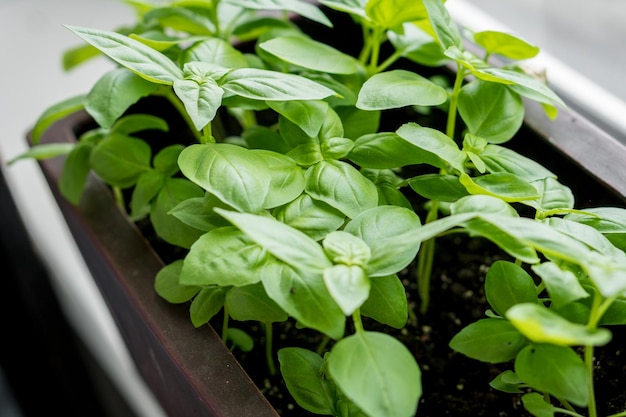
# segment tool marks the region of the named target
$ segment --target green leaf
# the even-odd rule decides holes
[[[541,394],[534,392],[525,394],[521,397],[524,408],[535,417],[554,417],[555,412],[561,411],[556,407],[546,401],[546,400]]]
[[[206,78],[200,83],[194,80],[174,80],[173,86],[176,94],[184,104],[187,113],[191,119],[196,130],[200,131],[214,119],[218,109],[220,107],[224,90],[218,86],[216,82],[210,78]]]
[[[386,34],[398,54],[410,60],[419,64],[432,67],[438,67],[444,65],[449,59],[443,54],[443,50],[440,44],[429,34],[423,30],[413,22],[403,24],[401,33],[390,31]]]
[[[263,160],[259,160],[252,151],[239,146],[225,143],[192,144],[184,149],[179,156],[179,165],[182,172],[186,177],[224,202],[237,209],[248,212],[259,212],[263,207],[269,193],[272,177],[267,166]]]
[[[564,399],[582,407],[587,405],[588,401],[587,382],[587,376],[585,366],[582,360],[571,348],[547,344],[531,344],[523,349],[518,355],[515,361],[515,372],[522,381],[537,390],[549,393],[560,399]]]
[[[82,195],[88,176],[91,171],[91,164],[90,160],[93,149],[93,145],[86,142],[79,142],[69,153],[63,165],[63,169],[59,183],[59,187],[61,194],[73,204],[78,205]]]
[[[435,106],[446,102],[448,97],[446,90],[427,79],[413,72],[398,69],[387,71],[373,75],[363,85],[359,93],[356,106],[360,109],[365,110],[384,110],[415,105],[426,106]]]
[[[58,156],[69,155],[74,150],[77,145],[73,143],[51,143],[49,144],[41,144],[33,146],[26,151],[14,158],[9,163],[11,164],[18,160],[32,158],[38,160],[44,160],[54,158]]]
[[[320,200],[337,209],[349,217],[354,218],[360,213],[377,205],[378,197],[376,186],[350,165],[343,161],[321,161],[308,169],[305,174],[306,185],[304,190],[315,199]]]
[[[259,282],[255,284],[239,287],[233,287],[226,293],[225,304],[229,314],[234,320],[243,321],[252,320],[266,323],[281,322],[286,321],[288,317],[284,310],[277,305],[267,294],[262,284]]]
[[[292,158],[272,151],[264,150],[250,150],[254,158],[265,163],[266,167],[266,171],[270,174],[270,179],[269,190],[263,203],[263,208],[269,209],[289,203],[301,195],[305,187],[305,180],[303,171]]]
[[[204,232],[185,224],[173,216],[169,214],[169,211],[186,199],[198,197],[202,196],[202,191],[192,183],[182,178],[168,178],[159,192],[156,199],[151,206],[150,216],[150,220],[158,236],[162,239],[171,244],[185,248],[189,248],[191,244]]]
[[[526,339],[520,333],[512,324],[505,320],[497,318],[486,318],[473,323],[464,328],[452,338],[449,345],[454,350],[474,359],[490,363],[499,363],[506,362],[515,358],[518,353],[527,343]]]
[[[368,17],[377,25],[385,29],[393,29],[401,25],[405,22],[411,22],[416,20],[425,19],[427,16],[426,11],[422,2],[407,0],[371,0],[366,3],[365,12]]]
[[[508,393],[515,394],[524,393],[521,389],[522,382],[513,371],[508,370],[501,373],[495,378],[491,381],[489,385],[493,388],[500,391]]]
[[[186,34],[206,36],[215,36],[215,29],[212,21],[206,14],[186,7],[172,7],[165,6],[161,7],[150,7],[149,11],[143,13],[143,22],[154,22],[165,28],[170,28],[178,32],[182,32]]]
[[[382,277],[377,277],[370,280],[371,285],[369,297],[361,307],[361,314],[367,317],[374,319],[380,323],[385,324],[397,329],[400,329],[405,326],[408,318],[408,304],[405,287],[397,275],[390,275]]]
[[[182,62],[202,62],[220,65],[225,68],[243,68],[248,66],[247,61],[242,53],[223,39],[212,37],[196,43],[185,51],[181,58]]]
[[[480,157],[486,166],[488,171],[492,173],[505,172],[516,175],[524,179],[529,182],[540,180],[547,178],[556,178],[556,175],[537,162],[510,149],[498,145],[488,144],[480,153]]]
[[[325,120],[328,110],[328,105],[325,101],[309,100],[305,101],[297,100],[291,101],[273,101],[267,102],[268,106],[297,126],[308,136],[313,137],[317,136]]]
[[[398,340],[386,334],[373,332],[360,332],[341,340],[334,346],[328,358],[328,372],[339,388],[345,395],[367,414],[373,416],[406,417],[414,416],[422,393],[421,380],[421,373],[411,352]]]
[[[482,194],[497,197],[507,202],[516,202],[529,200],[533,200],[539,198],[537,191],[531,184],[516,175],[504,172],[498,172],[491,174],[487,174],[476,177],[471,177],[465,173],[461,174],[459,178],[460,183],[472,194]]]
[[[549,177],[540,180],[531,181],[531,183],[537,190],[540,196],[538,200],[525,201],[524,204],[528,205],[541,212],[560,211],[568,211],[574,208],[575,199],[571,189],[557,181],[555,178]]]
[[[317,330],[333,339],[339,339],[343,336],[346,318],[341,310],[328,292],[321,273],[297,272],[286,264],[277,261],[266,264],[264,268],[262,281],[267,294],[291,316],[295,318],[301,326]]]
[[[184,146],[179,144],[175,144],[173,145],[169,145],[160,150],[155,156],[153,160],[153,165],[156,170],[162,173],[167,176],[173,176],[179,172],[178,165],[177,161],[181,151],[184,149]]]
[[[469,195],[461,198],[452,204],[450,207],[451,212],[455,214],[466,213],[498,214],[504,216],[515,217],[519,217],[519,215],[511,205],[496,197],[478,194],[476,195]]]
[[[290,11],[296,13],[313,21],[332,28],[332,23],[318,7],[312,4],[299,0],[230,0],[229,3],[241,6],[247,9],[260,10],[269,10]]]
[[[595,208],[585,209],[585,213],[568,214],[565,219],[588,225],[594,228],[603,234],[617,247],[626,252],[626,209],[615,207],[599,207]]]
[[[150,170],[142,174],[139,178],[136,185],[133,189],[130,205],[131,209],[130,217],[135,221],[141,219],[149,214],[152,200],[156,197],[165,183],[166,179],[162,173],[154,170]]]
[[[185,258],[181,274],[180,282],[185,285],[217,285],[222,287],[233,286],[245,286],[261,281],[260,271],[267,260],[267,253],[240,231],[233,227],[222,227],[211,231],[201,236],[194,242]]]
[[[119,135],[112,135],[102,141],[95,147],[91,153],[91,164],[92,168],[103,180],[112,185],[122,188],[127,188],[135,184],[141,174],[150,170],[151,154],[151,148],[145,141],[127,136]]]
[[[426,161],[435,166],[446,169],[448,164],[457,171],[464,172],[464,162],[466,158],[464,153],[452,139],[443,133],[435,129],[423,127],[415,123],[407,123],[399,128],[396,133],[401,137],[415,146],[433,155],[432,161]]]
[[[519,95],[513,92],[503,84],[493,83],[475,80],[462,87],[458,97],[458,107],[459,113],[471,133],[486,139],[492,143],[502,143],[511,139],[521,126],[524,118],[524,106]]]
[[[231,71],[217,82],[227,92],[251,99],[272,101],[295,100],[319,100],[335,94],[332,90],[320,84],[298,75],[266,70],[250,68],[236,69]]]
[[[274,218],[244,213],[238,213],[219,209],[215,209],[218,213],[228,220],[258,244],[277,258],[299,270],[321,273],[332,264],[319,244],[303,233],[276,220]]]
[[[202,287],[181,285],[179,282],[180,274],[182,268],[183,262],[182,260],[177,260],[163,267],[157,274],[155,278],[154,288],[157,294],[169,302],[177,304],[189,301],[201,290]]]
[[[254,338],[242,330],[234,327],[229,327],[227,330],[227,334],[226,341],[232,343],[232,349],[237,348],[243,352],[250,352],[254,347]]]
[[[507,311],[515,305],[522,303],[538,303],[537,289],[533,279],[526,271],[519,266],[511,262],[505,261],[497,261],[491,265],[486,275],[485,282],[485,294],[488,302],[495,312],[504,317]]]
[[[62,67],[65,72],[77,67],[83,63],[91,59],[100,55],[100,51],[96,48],[91,45],[81,45],[64,50],[62,56]]]
[[[303,232],[315,241],[321,240],[331,232],[336,230],[344,223],[345,215],[325,203],[312,199],[308,194],[303,194],[291,202],[273,211],[273,215],[277,220]]]
[[[380,277],[397,273],[408,265],[415,257],[420,245],[414,242],[408,242],[397,238],[404,233],[410,233],[421,228],[421,223],[419,218],[412,210],[400,207],[390,206],[380,206],[365,211],[356,217],[345,227],[345,231],[359,237],[369,246],[371,253],[366,269],[368,276],[373,277]]]
[[[227,221],[213,210],[214,207],[218,207],[227,208],[227,206],[216,199],[209,204],[206,197],[196,197],[194,198],[188,198],[184,200],[171,209],[168,213],[190,227],[207,232],[217,228],[230,225]]]
[[[84,108],[85,95],[78,95],[62,101],[46,109],[38,118],[31,132],[33,144],[37,145],[40,141],[42,134],[53,124],[57,121],[67,116]]]
[[[113,60],[149,81],[159,84],[173,85],[174,80],[183,78],[182,70],[172,61],[167,57],[159,52],[139,42],[118,33],[74,26],[65,26],[84,40],[97,48],[103,53]]]
[[[579,299],[589,297],[589,294],[584,289],[576,276],[572,271],[562,268],[558,264],[551,262],[545,262],[541,264],[532,266],[533,271],[540,276],[545,284],[553,306],[558,309],[571,302]]]
[[[609,342],[611,338],[611,334],[609,330],[602,328],[594,330],[589,330],[586,326],[570,322],[548,309],[536,303],[521,303],[510,308],[506,313],[507,319],[525,336],[530,340],[536,343],[548,343],[561,346],[590,345],[603,345]]]
[[[449,47],[454,46],[463,49],[463,42],[458,28],[441,0],[422,0],[427,11],[429,20],[440,43],[445,50]]]
[[[322,244],[325,252],[334,264],[353,265],[363,267],[367,262],[371,255],[370,249],[364,241],[344,230],[330,232],[323,241]]]
[[[330,74],[353,74],[357,72],[359,67],[356,59],[326,44],[301,36],[279,36],[259,44],[258,46],[263,50],[270,53],[286,62],[308,69]]]
[[[227,289],[218,287],[208,287],[200,290],[200,291],[193,300],[190,307],[190,317],[193,325],[197,328],[206,324],[221,310],[224,304],[225,296]]]
[[[280,349],[278,352],[278,357],[281,372],[290,393],[301,407],[315,414],[332,415],[334,408],[335,399],[337,395],[334,384],[326,378],[322,371],[323,358],[314,352],[301,348],[293,347]]]
[[[146,130],[158,130],[167,132],[169,129],[167,122],[160,117],[149,114],[137,113],[139,114],[131,114],[118,119],[114,123],[111,127],[110,131],[110,135],[114,134],[123,135],[129,135]]]
[[[349,316],[365,302],[369,296],[370,286],[370,281],[362,267],[355,265],[336,265],[324,270],[323,275],[324,281],[328,289],[331,296],[342,310],[345,315]]]
[[[420,148],[392,132],[381,132],[379,133],[367,134],[360,137],[354,142],[354,146],[347,157],[355,163],[364,168],[385,169],[391,169],[426,162],[432,165],[441,164],[441,160],[431,153]]]
[[[459,178],[455,175],[431,174],[425,174],[409,179],[408,184],[413,190],[422,196],[430,200],[449,202],[455,202],[461,198],[469,195],[465,187],[459,182]]]
[[[145,97],[157,91],[159,86],[142,78],[125,68],[117,68],[107,73],[94,84],[86,98],[85,103],[85,109],[102,128],[110,128],[126,111],[129,107],[137,102],[140,98]]]
[[[523,60],[533,58],[539,53],[540,49],[515,35],[503,32],[495,31],[482,31],[474,34],[474,40],[490,54],[497,54],[513,60]]]

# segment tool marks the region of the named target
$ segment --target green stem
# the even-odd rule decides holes
[[[626,411],[622,411],[624,412],[621,412],[607,416],[608,417],[626,417]]]
[[[375,73],[379,73],[385,70],[403,55],[400,52],[396,51],[391,55],[382,63],[375,69]]]
[[[360,309],[358,309],[352,314],[353,322],[355,327],[356,333],[362,333],[364,332],[364,328],[362,322],[361,314],[360,313]]]
[[[365,65],[369,58],[372,45],[372,41],[371,30],[363,24],[362,28],[363,36],[363,40],[364,44],[359,56],[359,62],[364,65]]]
[[[588,390],[588,413],[589,417],[597,417],[597,415],[593,377],[593,363],[594,349],[593,345],[586,345],[584,349],[584,359],[587,371],[588,378],[588,382],[587,386]]]
[[[449,107],[447,123],[446,129],[446,133],[450,138],[454,138],[456,126],[456,122],[458,105],[458,96],[460,92],[465,76],[465,68],[461,64],[457,64],[457,71],[452,93],[451,92]]]
[[[321,356],[323,356],[324,350],[325,352],[327,346],[330,341],[331,340],[329,336],[325,335],[324,335],[322,340],[318,346],[316,350],[316,353]]]
[[[368,75],[371,76],[375,74],[377,70],[380,54],[381,38],[384,34],[380,28],[377,27],[373,29],[372,35],[371,50],[370,59],[368,67]]]
[[[430,282],[431,278],[435,249],[435,238],[431,238],[422,243],[418,256],[417,275],[418,294],[421,300],[420,311],[421,314],[425,314],[428,309],[429,305]],[[431,205],[428,212],[425,223],[429,223],[436,220],[438,216],[439,203],[436,201],[431,201]]]
[[[264,322],[266,336],[265,351],[268,368],[270,375],[273,376],[276,374],[276,368],[273,353],[273,327],[271,322]]]
[[[125,207],[124,198],[121,190],[120,187],[114,186],[112,189],[116,203],[126,212]]]

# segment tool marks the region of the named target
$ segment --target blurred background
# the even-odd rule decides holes
[[[40,414],[37,410],[63,411],[66,416],[161,416],[162,412],[137,374],[111,318],[76,248],[34,161],[23,161],[9,167],[5,162],[26,150],[26,134],[42,111],[55,102],[85,92],[112,64],[101,57],[66,74],[62,70],[60,57],[63,50],[81,43],[63,24],[111,29],[133,22],[132,10],[118,0],[0,0],[0,41],[2,45],[0,111],[1,206],[0,247],[4,271],[0,273],[2,326],[9,332],[2,335],[0,345],[0,417],[23,417]],[[626,0],[448,0],[447,4],[458,22],[474,30],[505,30],[519,35],[542,48],[542,54],[531,63],[540,71],[545,69],[551,84],[573,109],[586,115],[617,138],[626,142],[626,82],[622,77],[626,62]]]

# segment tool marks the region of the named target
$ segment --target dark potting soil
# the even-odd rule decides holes
[[[417,417],[459,416],[514,417],[530,416],[521,403],[521,394],[509,394],[492,389],[489,384],[500,372],[514,368],[512,363],[488,364],[471,359],[450,349],[448,345],[452,337],[467,325],[485,317],[485,311],[489,308],[484,295],[484,279],[489,266],[497,260],[509,258],[490,242],[461,235],[451,235],[437,239],[437,249],[430,294],[430,308],[426,314],[417,314],[417,320],[411,320],[403,330],[397,330],[365,321],[366,330],[385,331],[402,341],[415,356],[422,372],[423,395],[419,403]],[[626,387],[623,383],[626,372],[626,335],[622,327],[614,327],[613,340],[607,346],[596,348],[595,382],[599,416],[606,416],[626,409]],[[248,353],[235,352],[241,364],[282,417],[310,417],[315,415],[301,409],[288,392],[280,376],[269,377],[264,352],[265,335],[261,327],[247,324],[245,330],[256,338],[256,348]],[[294,346],[315,350],[322,339],[315,331],[297,329],[292,321],[274,324],[275,348]],[[414,266],[401,273],[413,311],[419,311]],[[232,322],[233,326],[241,327],[241,323]],[[580,410],[582,415],[586,415],[585,410]]]

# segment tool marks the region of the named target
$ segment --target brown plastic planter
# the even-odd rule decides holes
[[[157,295],[153,288],[154,276],[164,264],[136,227],[117,206],[108,188],[94,176],[90,178],[80,205],[76,207],[67,202],[59,193],[57,184],[64,160],[57,158],[41,162],[41,167],[89,269],[113,316],[139,371],[167,414],[171,416],[253,417],[274,417],[279,416],[249,378],[212,328],[207,326],[197,329],[190,324],[187,306],[170,305]],[[42,138],[41,143],[76,142],[75,131],[90,120],[86,113],[80,111],[55,124]]]

